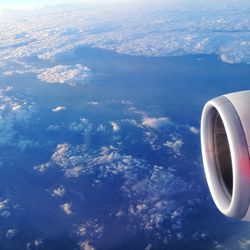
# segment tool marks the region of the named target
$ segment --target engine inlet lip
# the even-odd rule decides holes
[[[222,96],[208,102],[203,109],[201,123],[201,145],[204,168],[207,181],[213,200],[220,211],[227,216],[242,219],[246,214],[249,206],[250,196],[250,168],[248,147],[245,134],[239,116],[231,102],[226,97]],[[216,163],[213,137],[214,129],[214,120],[217,111],[224,125],[228,141],[232,164],[233,185],[232,190],[232,195],[231,197],[226,194],[225,189],[221,181],[221,177]]]

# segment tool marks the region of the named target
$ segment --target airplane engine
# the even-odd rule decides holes
[[[201,121],[201,144],[203,163],[207,182],[213,199],[217,207],[224,215],[242,220],[250,220],[250,162],[249,158],[250,142],[250,91],[243,91],[224,95],[208,101],[203,109]]]

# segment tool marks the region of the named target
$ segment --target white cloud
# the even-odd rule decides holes
[[[8,199],[1,201],[0,204],[0,211],[6,209],[7,207],[7,205],[9,201]]]
[[[113,146],[103,147],[98,150],[92,150],[84,145],[72,145],[66,143],[59,144],[48,162],[41,165],[42,166],[57,168],[68,179],[68,173],[74,172],[77,168],[77,176],[93,176],[96,182],[92,183],[105,183],[113,177],[120,176],[123,181],[120,188],[123,195],[128,198],[129,206],[114,211],[113,213],[116,218],[123,216],[130,216],[131,220],[135,219],[137,223],[136,227],[141,229],[153,231],[154,229],[159,228],[166,219],[170,220],[172,225],[171,229],[171,234],[177,238],[179,233],[178,228],[182,227],[182,219],[186,210],[186,207],[195,206],[196,203],[187,203],[182,200],[175,199],[175,193],[185,192],[192,189],[193,185],[188,185],[177,173],[174,167],[164,166],[152,166],[144,160],[128,155],[120,153],[118,149],[114,148]],[[76,230],[76,234],[80,237],[85,237],[84,240],[88,239],[88,233],[94,230],[100,232],[101,228],[93,222],[91,227],[89,223],[80,223]],[[71,214],[71,203],[65,203],[61,208]],[[179,150],[180,144],[176,143],[175,148]],[[89,230],[90,226],[93,230]],[[46,174],[46,169],[43,173]]]
[[[179,156],[181,155],[181,151],[183,144],[184,144],[182,140],[178,138],[173,138],[173,140],[171,141],[166,141],[163,145],[173,150],[175,154],[175,155]]]
[[[9,91],[13,90],[13,86],[7,85],[9,86],[5,86],[7,87],[3,90],[6,92],[10,92]]]
[[[29,149],[34,148],[32,149],[39,147],[39,142],[38,142],[34,140],[25,139],[21,137],[17,142],[17,144],[16,144],[20,150],[26,150],[28,147]]]
[[[2,200],[0,203],[0,216],[6,218],[10,217],[11,213],[10,200],[8,199],[4,199],[6,200]]]
[[[0,90],[0,146],[13,145],[20,145],[21,149],[24,149],[24,144],[25,142],[21,135],[17,135],[15,127],[17,126],[20,127],[25,128],[31,119],[34,112],[35,112],[34,103],[28,100],[13,96],[6,95]],[[31,141],[26,140],[26,145],[30,145]],[[31,142],[34,143],[36,142]]]
[[[78,84],[85,84],[90,75],[90,70],[88,67],[78,64],[74,65],[58,65],[51,68],[45,69],[44,71],[37,75],[37,78],[43,82],[51,84],[55,83],[62,84],[66,84],[72,86],[74,86]]]
[[[76,133],[81,133],[79,134],[87,135],[91,132],[92,126],[86,118],[82,117],[81,117],[79,121],[80,122],[74,122],[70,123],[68,127],[69,129],[69,131]]]
[[[120,130],[120,126],[118,125],[119,124],[113,121],[111,122],[110,122],[113,132],[118,132]]]
[[[193,126],[190,126],[189,129],[190,132],[194,134],[199,134],[200,132],[201,131],[197,128]]]
[[[97,127],[96,131],[99,132],[104,132],[106,130],[106,126],[102,124],[101,124]]]
[[[165,117],[154,118],[152,117],[147,117],[143,119],[142,124],[144,126],[150,127],[156,129],[162,128],[168,125],[171,125],[172,123],[169,118]]]
[[[69,169],[66,169],[65,174],[66,177],[71,178],[76,178],[80,176],[84,168],[82,167],[84,166],[76,166]]]
[[[96,239],[101,237],[103,233],[104,227],[103,225],[98,222],[98,219],[89,219],[78,225],[75,225],[76,229],[75,232],[78,237],[82,239],[88,239],[92,238]]]
[[[153,245],[152,244],[148,244],[144,250],[149,250],[153,249]]]
[[[34,56],[46,60],[50,60],[58,56],[72,51],[80,46],[88,46],[112,50],[122,54],[153,56],[167,56],[193,54],[218,54],[223,61],[231,63],[244,62],[250,63],[250,54],[249,31],[250,21],[248,17],[248,11],[250,7],[247,1],[243,1],[245,12],[241,9],[242,3],[224,4],[212,3],[207,9],[202,8],[202,14],[195,1],[189,1],[190,7],[182,1],[160,1],[156,3],[142,1],[138,5],[134,3],[133,8],[116,5],[109,9],[103,4],[101,8],[97,5],[87,8],[70,8],[70,10],[60,8],[56,11],[43,13],[46,17],[46,22],[41,19],[41,15],[27,14],[29,21],[28,25],[18,16],[5,16],[4,22],[0,25],[1,37],[0,65],[8,61]],[[52,83],[56,81],[63,84],[66,80],[70,85],[71,78],[75,73],[76,68],[61,69],[62,65],[55,69],[49,69],[41,75],[42,80]],[[61,75],[65,70],[70,72]],[[140,18],[136,15],[140,10]],[[194,11],[189,10],[194,6]],[[10,28],[5,32],[7,26]]]
[[[66,108],[65,106],[58,106],[52,109],[53,112],[59,112],[67,109]]]
[[[90,242],[81,242],[80,245],[80,250],[95,250],[95,248],[88,243]]]
[[[66,178],[71,177],[77,177],[85,173],[91,172],[93,171],[98,172],[102,175],[116,175],[121,174],[127,171],[131,171],[135,168],[143,168],[144,162],[133,158],[129,155],[123,155],[118,152],[118,150],[111,146],[107,147],[103,147],[98,151],[90,152],[86,146],[82,145],[72,146],[66,143],[58,145],[49,162],[40,164],[40,165],[34,167],[34,169],[39,171],[44,174],[48,168],[55,166],[59,168],[64,174]],[[97,166],[97,168],[94,167]]]
[[[58,131],[62,128],[61,127],[60,125],[54,125],[53,124],[49,125],[46,129],[48,131]]]
[[[39,171],[40,173],[44,173],[50,166],[50,164],[46,163],[44,163],[33,167],[33,169]]]
[[[29,250],[37,249],[39,247],[43,244],[43,240],[41,239],[37,239],[33,240],[33,241],[26,244],[26,249]]]
[[[6,232],[5,236],[7,239],[11,239],[12,238],[16,235],[17,231],[16,229],[8,229]]]
[[[246,239],[242,240],[239,241],[240,249],[246,250],[250,248],[250,240]]]
[[[63,203],[65,204],[60,205],[60,207],[64,212],[66,215],[71,215],[72,213],[71,209],[72,205],[73,204],[67,203]]]
[[[179,204],[177,200],[173,199],[168,199],[176,192],[181,192],[187,188],[187,185],[179,176],[175,175],[174,171],[160,166],[155,165],[151,168],[150,172],[145,177],[138,181],[138,176],[136,175],[127,176],[126,182],[121,189],[129,196],[131,196],[131,201],[128,212],[133,217],[135,216],[141,219],[140,223],[140,227],[146,230],[150,231],[160,227],[166,218],[173,223],[172,226],[173,228],[175,224],[179,223],[181,227],[183,212],[183,204]],[[178,214],[175,218],[171,218],[171,214],[177,209],[178,210]],[[178,231],[170,229],[172,236],[177,235]]]
[[[52,196],[63,197],[64,196],[66,191],[64,187],[63,186],[59,186],[59,187],[54,189],[52,193]]]
[[[88,105],[97,106],[101,104],[101,103],[96,101],[92,101],[87,103]]]

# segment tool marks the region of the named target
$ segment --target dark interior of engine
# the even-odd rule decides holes
[[[232,163],[230,150],[227,136],[225,128],[223,122],[219,113],[215,110],[214,122],[213,133],[213,143],[216,165],[221,183],[227,195],[231,198],[232,194],[233,184],[233,182]]]

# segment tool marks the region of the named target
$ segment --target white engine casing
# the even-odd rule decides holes
[[[201,120],[201,143],[203,163],[206,177],[211,194],[214,201],[219,210],[225,215],[231,217],[243,220],[250,220],[250,162],[249,158],[250,140],[250,91],[242,91],[221,96],[211,100],[204,107]]]

